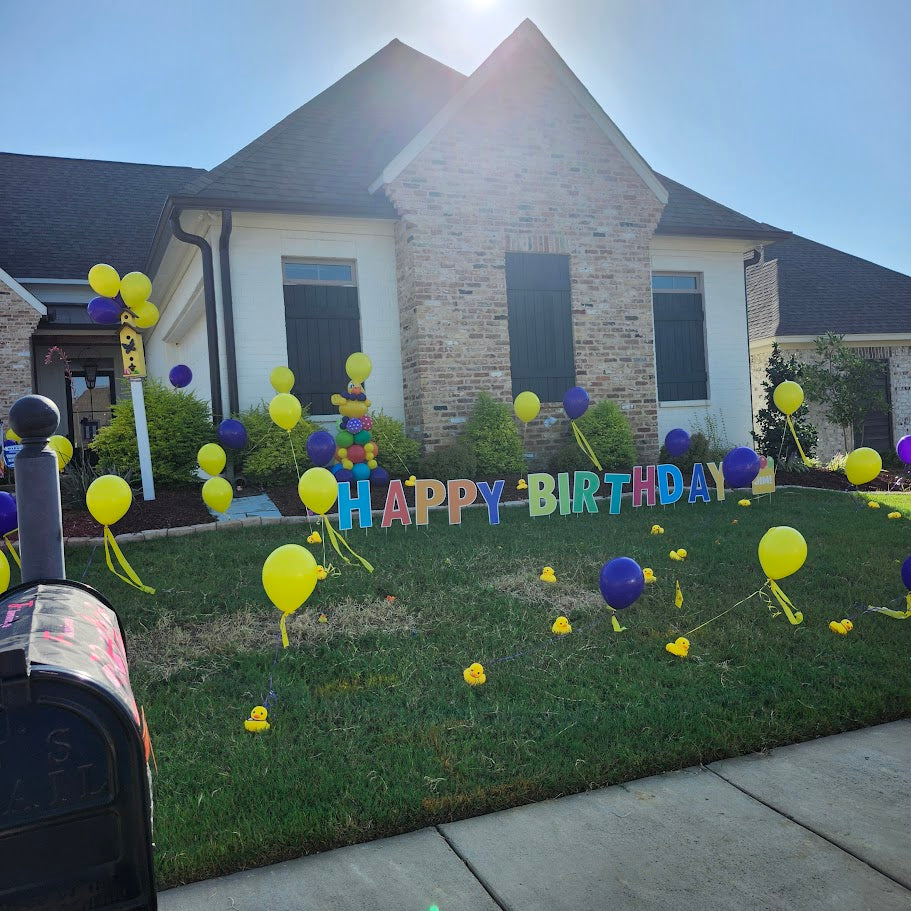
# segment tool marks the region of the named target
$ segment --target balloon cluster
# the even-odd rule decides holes
[[[207,443],[199,449],[197,459],[200,468],[210,476],[205,482],[202,489],[202,497],[206,505],[216,513],[225,513],[233,500],[233,489],[231,483],[221,474],[227,464],[227,454],[223,446],[215,443]],[[240,421],[229,418],[220,422],[217,432],[220,442],[225,446],[235,449],[242,449],[246,446],[248,438],[246,429]]]
[[[310,435],[307,446],[308,454],[315,465],[325,467],[337,459],[331,470],[338,482],[369,480],[378,484],[388,484],[390,473],[377,464],[378,446],[373,437],[373,418],[367,413],[371,403],[364,390],[364,383],[372,371],[372,365],[368,356],[360,351],[349,356],[346,362],[346,372],[350,380],[346,393],[333,394],[331,401],[340,411],[341,417],[330,454],[326,437],[332,437],[323,430]]]
[[[88,273],[88,279],[90,286],[97,296],[91,300],[87,306],[88,315],[94,322],[102,324],[114,324],[128,320],[139,329],[152,328],[159,320],[159,309],[147,299],[153,287],[150,280],[143,272],[130,272],[121,278],[118,272],[110,265],[100,263],[93,266]]]

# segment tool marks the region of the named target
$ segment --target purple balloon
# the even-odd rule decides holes
[[[192,381],[193,375],[191,370],[187,365],[180,364],[173,367],[169,372],[169,380],[175,388],[183,388],[189,385]]]
[[[645,586],[645,581],[643,572],[639,565],[633,559],[626,557],[617,557],[602,566],[599,577],[599,585],[602,596],[608,605],[617,610],[626,608],[636,601],[643,591]]]
[[[589,395],[584,388],[576,386],[567,391],[563,400],[563,407],[568,417],[572,420],[574,420],[582,416],[588,408],[590,403]]]
[[[361,420],[357,418],[349,418],[345,428],[350,433],[355,434],[360,432],[363,428],[363,424]]]
[[[120,305],[113,299],[102,296],[97,296],[91,300],[87,306],[88,315],[95,322],[101,324],[115,324],[120,322],[120,316],[122,311]]]
[[[247,432],[243,424],[239,421],[235,419],[225,419],[219,425],[217,433],[220,441],[224,446],[235,449],[243,449],[247,444],[248,439]]]
[[[335,473],[336,480],[340,483],[348,482],[353,479],[353,474],[351,470],[343,468]]]
[[[690,435],[684,430],[680,428],[670,430],[665,438],[665,448],[670,456],[674,457],[683,455],[688,451],[691,442]]]
[[[0,492],[0,535],[4,535],[12,531],[18,527],[18,523],[17,506],[15,498],[10,494],[6,492]]]
[[[911,463],[911,435],[904,435],[898,442],[896,446],[896,451],[900,460],[907,465]]]
[[[379,486],[385,486],[389,484],[390,480],[390,476],[387,470],[381,467],[377,467],[371,471],[370,478],[370,482]]]
[[[907,589],[911,590],[911,556],[908,556],[904,562],[901,569],[901,577],[904,584]]]
[[[316,467],[326,467],[333,461],[336,451],[336,443],[332,435],[326,431],[320,430],[310,434],[306,443],[307,454]]]
[[[757,476],[760,470],[760,459],[757,453],[749,447],[737,447],[729,452],[725,457],[722,463],[722,473],[727,484],[732,488],[746,487],[750,485]]]

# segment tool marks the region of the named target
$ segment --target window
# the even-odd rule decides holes
[[[313,415],[328,415],[336,411],[331,402],[331,394],[347,389],[348,379],[344,369],[348,355],[361,349],[358,293],[355,281],[355,267],[354,263],[285,261],[283,265],[286,330],[288,365],[295,375],[294,393]]]
[[[556,254],[506,253],[506,278],[512,385],[514,395],[526,390],[536,393],[543,402],[561,402],[566,391],[576,384],[570,294],[569,256]]]
[[[354,268],[352,263],[324,262],[284,261],[284,280],[286,284],[299,282],[309,284],[330,284],[355,285]]]
[[[697,274],[653,274],[652,279],[656,369],[659,402],[703,400],[708,398],[707,383],[702,278]]]

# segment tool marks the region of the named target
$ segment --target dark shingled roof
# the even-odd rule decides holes
[[[734,210],[720,204],[663,175],[655,173],[669,193],[669,199],[656,230],[656,234],[698,236],[740,237],[759,240],[785,237],[787,232],[762,222],[758,222]]]
[[[291,205],[298,203],[302,211],[393,218],[396,211],[382,193],[369,194],[367,189],[382,169],[426,124],[460,87],[467,77],[395,40],[230,158],[184,188],[178,196],[212,200],[238,200]]]
[[[901,333],[911,334],[911,277],[798,235],[793,235],[766,248],[763,262],[747,269],[749,319],[750,336],[754,339],[800,335],[816,336],[831,331],[841,334]]]
[[[91,266],[100,261],[108,262],[122,272],[143,269],[159,216],[168,195],[204,171],[191,168],[0,153],[0,266],[15,278],[85,279]]]

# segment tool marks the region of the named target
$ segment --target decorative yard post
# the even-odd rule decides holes
[[[142,336],[130,321],[132,314],[125,311],[121,318],[123,323],[120,333],[120,341],[125,377],[129,379],[133,406],[141,477],[144,501],[155,500],[155,490],[151,459],[143,385],[143,379],[147,376]]]
[[[12,429],[22,438],[22,447],[15,459],[16,485],[22,579],[24,583],[42,580],[62,580],[66,578],[64,557],[58,457],[48,444],[49,437],[56,432],[61,415],[53,401],[41,395],[28,395],[14,402],[9,414]]]

